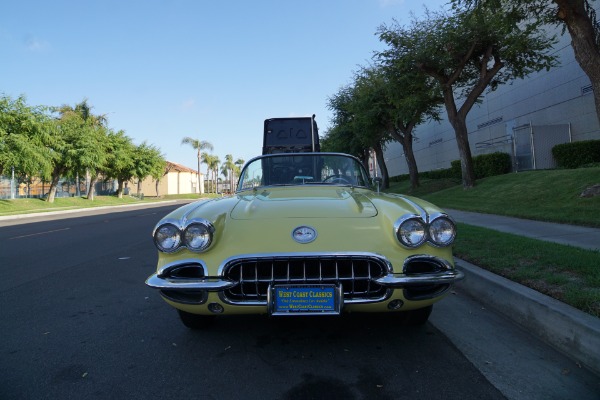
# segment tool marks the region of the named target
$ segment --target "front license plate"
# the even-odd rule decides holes
[[[276,285],[271,287],[271,313],[274,315],[292,315],[313,314],[326,315],[339,314],[341,307],[341,291],[339,286],[333,285]]]

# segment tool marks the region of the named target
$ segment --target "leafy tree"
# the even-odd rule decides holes
[[[600,120],[600,24],[597,18],[595,10],[590,3],[596,0],[467,0],[451,0],[455,6],[466,5],[470,7],[482,6],[490,9],[494,12],[514,12],[523,13],[529,18],[543,22],[563,26],[563,34],[566,29],[570,35],[576,60],[582,69],[590,79],[593,89],[597,116]]]
[[[363,76],[358,76],[354,85],[343,88],[329,100],[329,106],[334,112],[334,123],[338,123],[328,133],[325,140],[325,149],[333,145],[337,151],[341,151],[356,155],[360,158],[366,168],[371,148],[375,153],[382,175],[384,188],[389,187],[389,178],[383,152],[386,144],[390,139],[389,135],[386,130],[387,126],[382,122],[375,102],[379,101],[374,94],[373,88]]]
[[[365,70],[358,83],[365,93],[367,102],[371,98],[372,110],[369,117],[375,123],[379,122],[384,130],[393,139],[401,144],[408,169],[412,189],[419,187],[419,180],[418,169],[413,149],[415,127],[428,120],[439,120],[439,110],[443,100],[438,86],[432,78],[415,70],[411,65],[404,65],[393,58],[390,63],[384,57],[378,67]],[[368,102],[364,105],[368,106]]]
[[[66,104],[58,108],[62,119],[77,116],[81,119],[81,135],[79,139],[79,148],[86,151],[79,150],[79,157],[72,171],[68,171],[70,175],[81,176],[85,174],[90,176],[90,183],[87,194],[87,199],[93,201],[94,197],[95,185],[99,178],[99,174],[106,169],[106,164],[108,160],[107,121],[106,116],[91,114],[92,107],[88,104],[86,99],[72,107]]]
[[[134,163],[133,176],[138,180],[137,191],[137,197],[141,196],[141,184],[143,180],[149,176],[153,179],[158,182],[164,173],[166,165],[166,160],[158,148],[143,141],[135,150],[133,158]]]
[[[15,174],[23,179],[29,179],[33,176],[49,176],[52,165],[50,158],[51,154],[44,144],[55,128],[47,107],[34,107],[26,105],[26,98],[22,96],[15,99],[3,95],[0,99],[0,173],[9,174],[14,167]]]
[[[354,111],[352,107],[355,93],[353,85],[347,85],[339,89],[337,93],[328,98],[328,108],[332,111],[333,115],[331,120],[332,124],[332,128],[325,134],[321,144],[321,149],[324,151],[341,152],[357,156],[366,167],[369,156],[370,148],[357,133],[354,123]]]
[[[125,182],[130,181],[135,175],[135,155],[136,147],[128,136],[126,136],[124,131],[121,130],[116,132],[110,131],[108,135],[109,152],[106,172],[106,179],[116,179],[118,182],[117,197],[122,199]]]
[[[390,26],[382,25],[378,32],[380,39],[390,47],[381,53],[382,57],[388,59],[388,63],[408,66],[434,79],[440,87],[449,122],[454,129],[461,161],[463,187],[468,188],[475,186],[475,179],[466,123],[467,115],[486,89],[495,90],[499,85],[555,65],[557,59],[548,52],[555,39],[545,35],[540,22],[526,20],[526,15],[520,12],[495,13],[485,8],[464,9],[455,7],[453,15],[427,10],[422,20],[414,18],[407,28],[395,22]],[[457,98],[463,103],[457,105]]]
[[[183,137],[181,144],[189,145],[197,151],[198,167],[197,169],[198,173],[198,186],[200,183],[200,167],[202,160],[201,150],[208,150],[213,151],[213,145],[206,141],[202,141],[189,137]]]

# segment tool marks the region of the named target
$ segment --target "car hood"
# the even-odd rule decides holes
[[[241,196],[231,212],[231,218],[238,220],[288,218],[369,218],[377,215],[377,210],[374,204],[362,193],[346,187],[289,187],[268,189],[248,195]]]

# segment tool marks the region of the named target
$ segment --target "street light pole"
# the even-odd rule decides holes
[[[11,195],[10,199],[15,199],[15,190],[14,173],[14,166],[12,166],[11,169],[12,173],[11,180],[11,190],[10,188]]]

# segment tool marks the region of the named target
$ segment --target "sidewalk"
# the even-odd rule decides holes
[[[461,260],[457,260],[458,267],[463,270],[466,276],[465,280],[457,284],[462,290],[510,319],[531,333],[572,359],[580,362],[600,376],[600,319],[590,315],[545,295]],[[600,251],[600,229],[520,219],[517,218],[445,209],[457,222],[484,227],[504,232],[586,249]]]
[[[509,233],[571,246],[579,247],[590,250],[600,250],[600,229],[546,222],[537,221],[487,214],[477,213],[446,209],[446,212],[450,214],[457,222],[484,227],[507,233]]]

